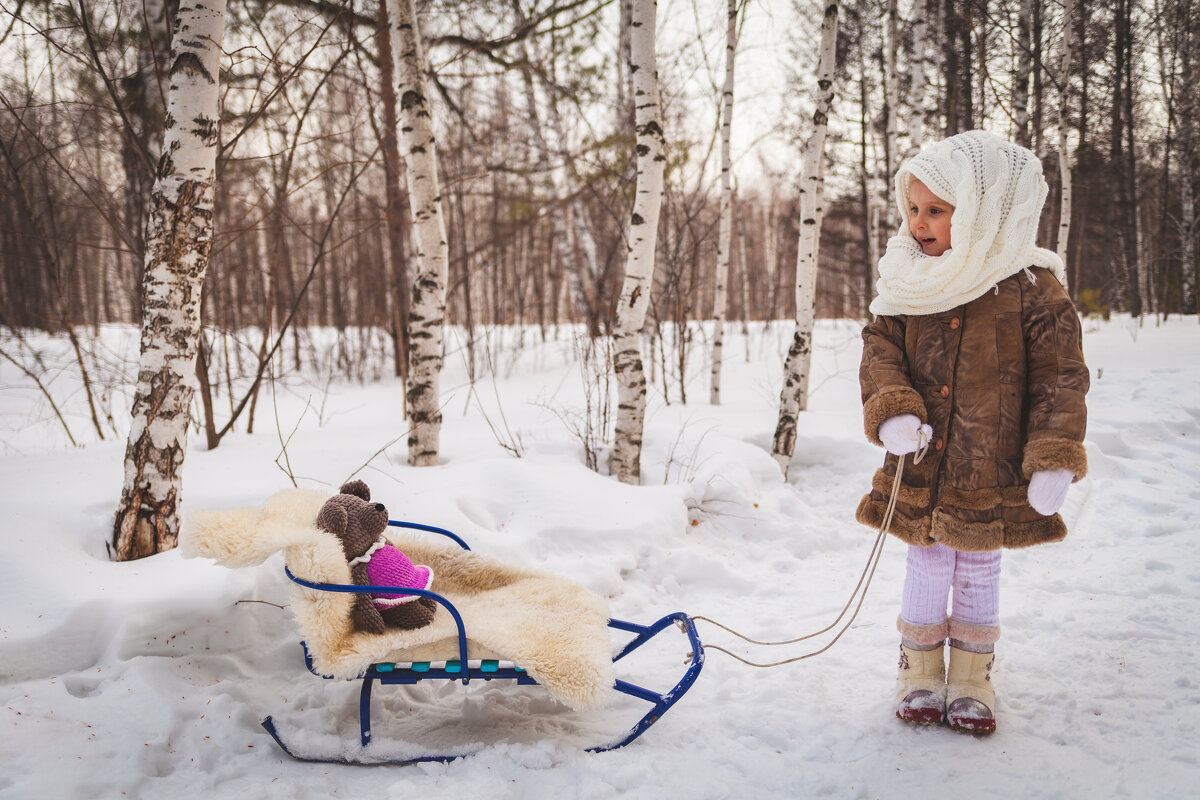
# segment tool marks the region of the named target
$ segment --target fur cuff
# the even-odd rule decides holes
[[[988,626],[966,623],[951,617],[948,621],[948,634],[951,639],[970,644],[994,644],[1000,637],[1000,626]]]
[[[924,402],[917,391],[909,387],[899,387],[878,392],[867,400],[864,405],[864,429],[867,439],[878,446],[884,446],[878,437],[879,425],[887,419],[898,414],[911,413],[918,417],[922,423],[928,423],[928,417]]]
[[[930,645],[937,644],[945,640],[950,630],[949,621],[945,620],[939,623],[921,625],[907,622],[901,617],[897,617],[897,628],[903,637],[919,645]]]
[[[1025,477],[1029,478],[1033,472],[1040,470],[1063,469],[1071,471],[1074,475],[1074,482],[1087,475],[1087,459],[1085,447],[1075,440],[1060,438],[1030,440],[1025,444],[1022,471]]]

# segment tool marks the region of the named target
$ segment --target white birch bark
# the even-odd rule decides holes
[[[1025,147],[1030,147],[1029,82],[1033,67],[1032,40],[1032,32],[1033,0],[1021,0],[1018,15],[1018,33],[1015,43],[1017,51],[1017,66],[1014,78],[1013,97],[1014,117],[1013,121],[1015,142]]]
[[[1187,314],[1194,314],[1200,311],[1200,275],[1197,271],[1196,251],[1198,231],[1195,202],[1200,186],[1200,142],[1196,141],[1196,116],[1200,106],[1200,86],[1186,80],[1180,82],[1176,91],[1181,93],[1179,149],[1181,205],[1180,227],[1181,249],[1181,291],[1182,311]],[[1185,76],[1194,75],[1200,53],[1200,12],[1189,2],[1181,10],[1181,20],[1183,31],[1181,74]]]
[[[750,363],[750,343],[748,322],[751,312],[751,302],[748,253],[744,228],[738,227],[738,242],[740,257],[740,266],[742,309],[742,332],[745,337],[746,349],[746,363]],[[741,207],[741,202],[735,190],[733,199],[735,218]]]
[[[1073,158],[1069,148],[1068,135],[1069,88],[1072,67],[1074,24],[1074,0],[1065,0],[1062,47],[1059,82],[1060,86],[1058,116],[1058,151],[1061,185],[1060,214],[1057,242],[1057,253],[1068,268],[1065,275],[1070,276],[1068,253],[1073,203],[1073,184],[1072,180]]]
[[[399,104],[398,117],[400,146],[405,163],[416,254],[408,323],[410,342],[407,390],[410,430],[408,439],[409,463],[414,466],[432,466],[438,463],[440,429],[442,420],[439,402],[444,318],[449,259],[449,249],[442,209],[431,107],[425,78],[426,64],[413,0],[387,0],[392,29],[392,46]]]
[[[894,174],[900,159],[898,141],[899,122],[901,115],[901,108],[899,87],[898,54],[899,21],[897,0],[888,0],[887,15],[886,95],[887,145],[889,162],[887,166],[888,177]],[[889,212],[888,218],[890,226],[893,215]]]
[[[637,173],[635,200],[628,234],[629,248],[623,285],[618,304],[614,329],[614,375],[617,383],[618,409],[610,470],[623,483],[638,484],[640,480],[640,460],[645,406],[646,384],[641,354],[640,339],[651,292],[665,161],[665,142],[660,118],[655,48],[656,0],[634,0],[631,15],[631,50],[630,69],[633,75],[636,130]]]
[[[1136,272],[1138,283],[1142,315],[1152,315],[1157,312],[1157,300],[1150,272],[1151,256],[1146,247],[1145,236],[1149,221],[1146,217],[1145,205],[1136,202],[1133,209],[1133,215],[1137,221],[1135,233],[1137,260]]]
[[[727,299],[727,282],[729,270],[733,208],[733,194],[731,170],[730,138],[734,91],[734,73],[737,42],[737,0],[727,0],[727,34],[725,80],[722,92],[721,147],[721,212],[718,237],[714,305],[714,331],[710,389],[710,404],[720,405],[720,388],[723,353],[723,338]]]
[[[898,123],[900,115],[899,81],[898,70],[898,39],[899,33],[898,4],[897,0],[888,0],[886,19],[886,53],[884,66],[885,78],[884,104],[883,110],[886,127],[884,134],[885,140],[885,165],[881,196],[881,207],[885,223],[889,232],[895,229],[898,224],[894,202],[890,202],[891,177],[894,175],[899,162],[898,141]]]
[[[632,28],[631,24],[633,0],[619,0],[619,28],[617,62],[616,123],[616,131],[625,131],[629,125],[636,125],[633,96],[636,91],[633,84],[634,80],[631,70],[633,62],[631,51],[632,45]]]
[[[908,122],[909,149],[907,155],[911,157],[917,153],[923,146],[927,76],[927,50],[926,41],[929,29],[927,16],[929,3],[936,0],[916,0],[914,7],[914,36],[913,40],[914,52],[911,75],[910,96],[910,107]]]
[[[139,372],[125,457],[122,496],[114,522],[113,555],[121,561],[141,558],[177,546],[182,475],[196,374],[195,365],[200,330],[201,292],[212,246],[215,170],[219,136],[219,66],[226,0],[195,0],[181,6],[176,16],[171,46],[167,113],[162,152],[151,197],[151,209],[147,225]]]
[[[780,201],[773,186],[767,213],[767,224],[765,233],[764,256],[767,279],[766,318],[768,325],[774,320],[778,304],[778,253],[780,236],[779,231],[779,211]]]
[[[1181,216],[1180,220],[1181,240],[1181,295],[1182,309],[1184,313],[1195,313],[1200,305],[1197,301],[1197,282],[1195,251],[1197,230],[1194,195],[1195,184],[1186,168],[1180,180],[1181,200]]]
[[[823,165],[828,116],[834,95],[834,68],[839,9],[837,2],[829,2],[824,10],[820,51],[817,73],[816,109],[813,116],[813,132],[804,153],[800,201],[801,222],[796,275],[796,328],[785,364],[779,414],[772,452],[785,477],[795,448],[798,413],[805,408],[808,375],[811,362],[816,273],[823,202]]]
[[[1200,144],[1195,141],[1196,132],[1195,117],[1197,106],[1197,97],[1200,91],[1197,86],[1182,81],[1176,90],[1179,97],[1179,134],[1177,138],[1180,196],[1180,214],[1178,226],[1180,236],[1181,258],[1181,307],[1184,314],[1193,314],[1200,310],[1200,300],[1197,296],[1196,246],[1197,228],[1195,197],[1197,185],[1195,176],[1200,173]],[[1181,73],[1186,76],[1190,73],[1193,62],[1190,54],[1193,32],[1189,30],[1184,36],[1184,56]]]

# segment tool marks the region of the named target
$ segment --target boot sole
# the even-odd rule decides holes
[[[943,723],[943,713],[934,709],[910,709],[907,713],[902,715],[900,711],[896,711],[896,717],[902,721],[916,724],[933,725],[937,725]]]
[[[964,733],[986,735],[994,733],[996,729],[996,725],[995,720],[976,719],[959,721],[948,719],[947,724],[953,730]]]

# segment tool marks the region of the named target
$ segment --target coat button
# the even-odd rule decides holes
[[[940,390],[940,396],[947,399],[950,395],[950,390],[947,385],[943,385]]]
[[[956,330],[960,327],[961,323],[960,318],[956,317],[951,319],[949,325],[952,330]]]
[[[944,439],[940,437],[935,440],[934,446],[937,451],[941,451],[944,447]]]

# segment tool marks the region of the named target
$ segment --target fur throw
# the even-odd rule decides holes
[[[608,701],[615,681],[606,601],[576,583],[557,576],[501,563],[420,534],[392,534],[387,538],[417,563],[430,566],[436,576],[435,590],[452,602],[461,614],[468,636],[468,658],[503,658],[518,664],[560,701],[576,710],[598,708]],[[185,557],[208,557],[227,567],[255,566],[282,549],[287,566],[297,577],[316,582],[351,584],[350,569],[338,538],[315,527],[315,519],[329,495],[307,490],[287,490],[270,497],[260,509],[192,512],[184,521],[180,546]],[[350,616],[354,594],[322,592],[292,584],[290,608],[320,674],[352,680],[376,662],[458,659],[457,630],[452,618],[440,604],[431,623],[416,630],[389,629],[381,635],[354,631]]]

